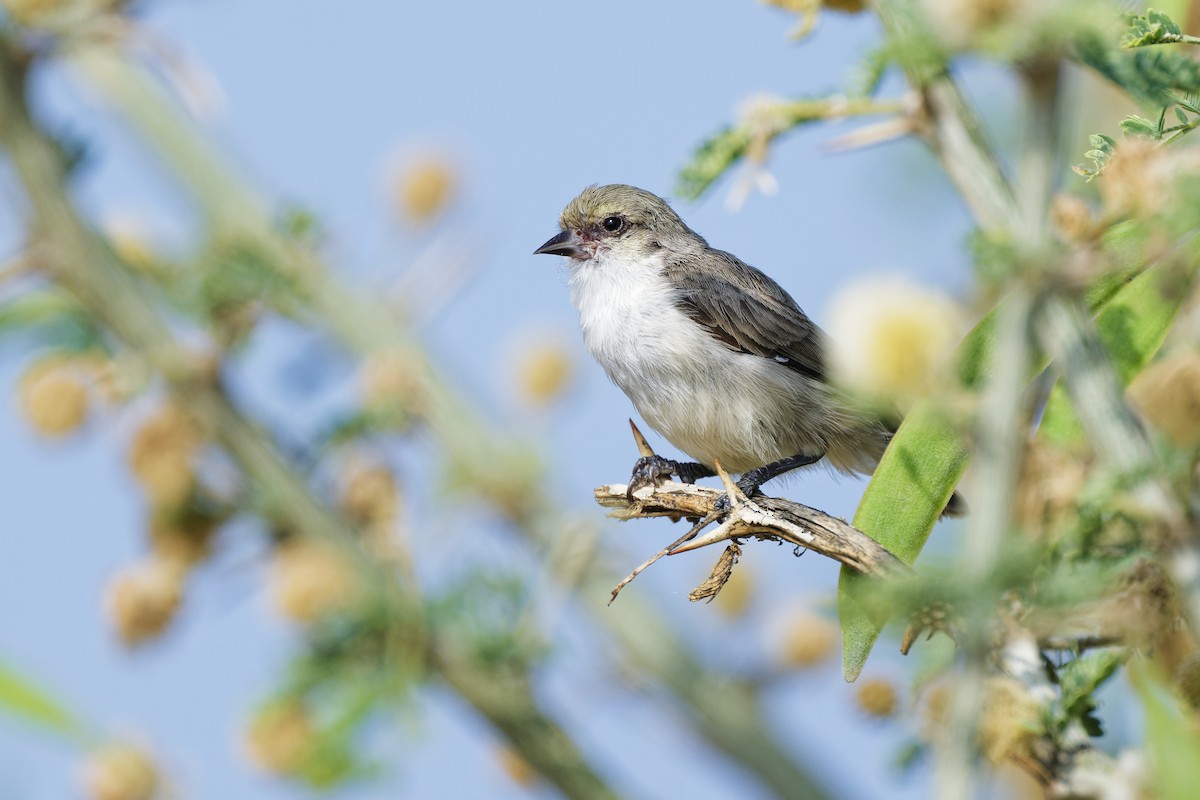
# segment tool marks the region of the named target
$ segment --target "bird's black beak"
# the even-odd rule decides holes
[[[564,230],[546,242],[534,251],[534,254],[545,254],[558,255],[576,258],[586,256],[585,250],[580,246],[580,242],[573,230]]]

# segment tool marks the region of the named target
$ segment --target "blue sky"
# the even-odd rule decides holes
[[[330,233],[330,259],[349,281],[386,283],[423,245],[395,224],[386,202],[385,168],[395,153],[433,147],[459,158],[465,196],[456,221],[479,260],[476,278],[422,333],[449,376],[497,422],[528,432],[546,452],[571,454],[570,467],[553,475],[555,497],[602,524],[603,537],[632,565],[676,534],[654,522],[620,528],[589,504],[593,485],[625,479],[634,454],[625,430],[631,404],[583,354],[561,267],[531,251],[554,233],[560,208],[588,183],[627,182],[670,196],[676,172],[696,143],[731,118],[737,105],[753,93],[814,94],[838,86],[877,34],[873,20],[826,16],[815,37],[796,47],[785,39],[793,20],[751,0],[700,5],[688,2],[449,4],[163,1],[149,6],[143,21],[206,65],[221,86],[226,102],[211,131],[263,196],[313,209]],[[0,579],[0,659],[28,673],[101,728],[150,741],[179,780],[180,797],[286,797],[293,793],[247,770],[236,745],[241,715],[270,690],[294,643],[294,634],[273,617],[262,594],[261,548],[250,530],[231,531],[235,545],[199,575],[178,628],[159,646],[129,655],[112,642],[98,601],[109,574],[141,553],[142,504],[121,461],[128,425],[109,417],[70,442],[46,445],[27,430],[13,401],[0,419],[0,492],[5,506],[5,556]],[[821,148],[834,127],[789,137],[771,163],[783,190],[731,214],[721,202],[727,183],[701,204],[677,204],[685,219],[712,242],[772,274],[819,322],[836,288],[857,275],[895,271],[960,292],[970,283],[963,243],[968,219],[928,157],[914,142],[832,157]],[[605,671],[586,664],[587,646],[558,631],[561,650],[547,679],[546,696],[597,763],[613,769],[615,785],[637,798],[754,796],[755,789],[703,749],[664,707],[604,689]],[[921,797],[927,775],[898,784],[887,766],[903,732],[862,722],[835,662],[773,688],[768,713],[785,739],[847,797]],[[382,785],[350,788],[344,797],[522,797],[492,759],[493,734],[457,700],[437,690],[378,745],[392,769]],[[760,584],[756,606],[738,630],[719,620],[713,607],[688,604],[685,592],[708,570],[709,555],[671,560],[633,585],[688,635],[712,645],[715,633],[734,645],[712,657],[750,668],[770,649],[771,622],[791,607],[825,603],[837,582],[835,566],[814,556],[797,561],[761,544],[745,558]],[[57,73],[38,81],[38,106],[95,145],[78,197],[97,217],[136,216],[169,233],[186,230],[187,205],[127,131]],[[76,752],[0,718],[0,797],[59,799],[73,792]],[[532,334],[562,339],[578,358],[577,379],[566,404],[541,416],[518,411],[511,400],[512,343]],[[304,417],[280,395],[279,355],[291,340],[279,332],[252,353],[247,397],[260,407]],[[852,514],[862,484],[816,473],[784,484],[783,492],[840,516]],[[972,84],[998,120],[1010,109],[1006,86],[983,71]],[[885,641],[866,673],[902,679],[906,667]],[[12,391],[20,371],[17,347],[0,344],[0,381]],[[0,196],[0,246],[15,247],[11,189]],[[623,740],[629,728],[642,732],[636,747]]]

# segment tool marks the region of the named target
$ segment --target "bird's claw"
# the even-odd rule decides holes
[[[723,516],[733,509],[733,505],[728,492],[720,497],[714,504],[713,511]],[[744,483],[742,479],[738,481],[734,484],[737,488],[747,499],[762,494],[758,486],[752,483]]]
[[[633,467],[626,494],[627,499],[632,501],[636,491],[647,486],[657,487],[663,478],[668,478],[675,474],[678,468],[677,462],[655,455],[640,457]]]

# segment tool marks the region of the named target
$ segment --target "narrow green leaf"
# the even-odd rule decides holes
[[[1186,125],[1189,121],[1187,115],[1182,108],[1176,106],[1174,109],[1175,114],[1180,123]]]
[[[4,712],[59,734],[74,738],[81,736],[84,726],[63,706],[27,679],[0,663],[0,712]]]

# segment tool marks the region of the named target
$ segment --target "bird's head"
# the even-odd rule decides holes
[[[582,261],[590,260],[609,252],[635,257],[647,256],[684,238],[698,238],[663,199],[649,192],[629,185],[614,184],[589,187],[567,205],[560,217],[560,233],[535,250],[535,254],[561,255]]]

